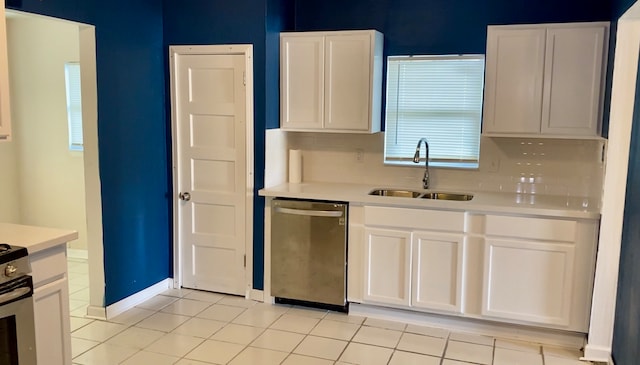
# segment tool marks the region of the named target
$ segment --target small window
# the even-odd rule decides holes
[[[65,67],[66,96],[67,102],[68,127],[69,135],[69,149],[75,151],[83,151],[82,111],[81,100],[80,64],[73,62],[71,63],[66,63]]]
[[[433,166],[460,168],[478,168],[484,77],[484,55],[455,55],[451,56],[397,56],[388,58],[386,116],[385,149],[384,164],[413,165],[412,161],[418,141],[422,138],[426,138],[429,144],[429,162]],[[421,158],[424,162],[424,151]]]

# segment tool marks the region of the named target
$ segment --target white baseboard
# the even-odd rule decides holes
[[[529,342],[579,349],[584,345],[586,334],[570,332],[493,322],[468,318],[459,318],[441,315],[373,306],[355,303],[350,303],[349,310],[349,315],[354,315],[380,319],[396,321],[424,326],[443,328],[449,330],[465,332],[507,339],[516,339]]]
[[[247,298],[256,301],[263,302],[264,300],[264,293],[262,290],[250,289],[248,293]]]
[[[95,306],[89,305],[87,308],[87,312],[86,317],[89,318],[94,319],[105,320],[107,319],[106,315],[106,311],[105,307]]]
[[[105,319],[110,319],[143,302],[155,296],[164,292],[168,289],[173,287],[173,279],[167,278],[149,287],[106,307],[105,312]]]
[[[587,344],[584,350],[584,357],[581,358],[581,360],[606,363],[610,365],[613,365],[614,363],[611,356],[611,348],[608,348],[599,346],[595,346]]]
[[[79,259],[88,260],[88,250],[76,249],[67,248],[67,257],[73,259]]]

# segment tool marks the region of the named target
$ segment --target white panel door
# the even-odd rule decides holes
[[[412,273],[412,306],[422,308],[458,313],[462,312],[463,263],[464,241],[463,234],[443,234],[427,232],[414,232],[412,243],[413,268]]]
[[[603,58],[606,27],[601,24],[588,27],[568,28],[551,28],[547,32],[545,70],[544,105],[542,120],[542,132],[548,134],[559,134],[596,136],[599,130],[601,90],[603,66]]]
[[[245,57],[241,55],[184,54],[176,56],[175,94],[178,160],[177,165],[179,190],[183,195],[178,207],[179,221],[179,234],[182,262],[182,287],[245,295],[244,259],[245,249],[246,158],[246,128],[245,89],[243,78],[245,67]]]
[[[570,319],[571,297],[573,289],[575,252],[573,245],[551,242],[542,242],[496,239],[486,239],[482,315],[518,321],[548,325],[567,326]]]
[[[7,44],[6,25],[4,0],[2,0],[0,4],[0,141],[6,141],[11,139],[10,103],[9,94],[9,82],[8,63]]]
[[[487,41],[485,91],[483,127],[484,133],[539,133],[542,109],[543,80],[545,53],[545,29],[497,29],[489,27]]]
[[[287,129],[323,129],[324,110],[324,36],[281,36],[281,59],[280,63],[281,81],[281,127]]]
[[[327,36],[325,42],[326,51],[325,98],[325,128],[339,130],[369,130],[371,96],[371,65],[373,57],[371,52],[372,38],[372,33],[364,34]]]
[[[365,288],[363,298],[364,302],[371,302],[409,307],[411,299],[410,290],[411,256],[411,233],[407,231],[365,228],[365,253],[364,274]]]

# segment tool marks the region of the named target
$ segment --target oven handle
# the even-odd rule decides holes
[[[2,305],[8,302],[10,302],[25,295],[30,293],[31,292],[31,288],[27,287],[19,287],[21,288],[17,288],[10,292],[6,293],[0,295],[0,305]]]

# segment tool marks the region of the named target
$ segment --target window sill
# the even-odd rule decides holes
[[[429,162],[429,168],[439,168],[461,170],[479,170],[479,163],[475,162]],[[414,163],[411,161],[384,161],[384,165],[389,166],[395,166],[414,167],[425,168],[424,160],[419,163]]]

